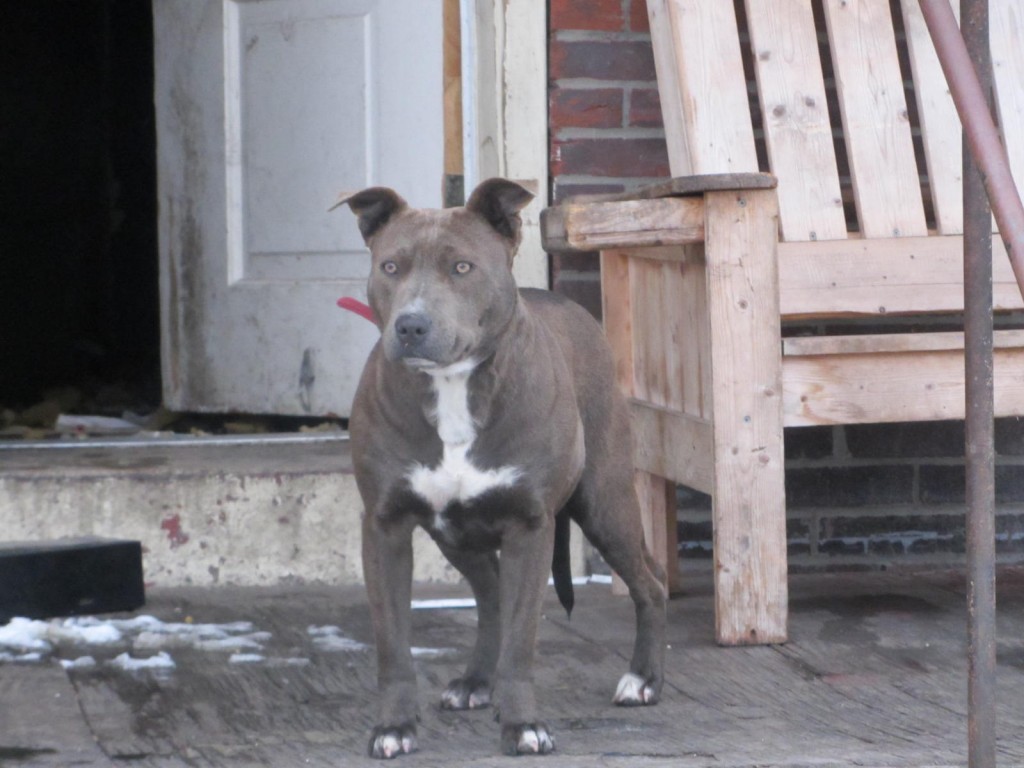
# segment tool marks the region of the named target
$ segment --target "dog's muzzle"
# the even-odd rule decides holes
[[[408,362],[421,359],[425,362],[432,359],[436,350],[432,349],[434,345],[431,332],[433,323],[429,315],[421,312],[405,312],[396,318],[393,326],[397,357]]]

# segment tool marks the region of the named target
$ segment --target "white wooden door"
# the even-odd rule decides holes
[[[395,187],[414,205],[438,207],[442,200],[442,0],[154,0],[163,380],[165,404],[176,410],[348,416],[359,373],[378,332],[368,321],[335,307],[342,295],[364,299],[370,257],[347,210],[327,211],[339,192],[380,184]]]

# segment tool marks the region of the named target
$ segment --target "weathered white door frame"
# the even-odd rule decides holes
[[[548,261],[540,243],[539,214],[548,203],[547,20],[546,3],[535,0],[462,0],[462,34],[474,33],[475,46],[463,39],[463,76],[464,146],[467,194],[478,181],[493,176],[504,176],[536,185],[537,198],[523,212],[523,239],[515,266],[516,278],[520,285],[547,288],[549,284]],[[466,20],[475,24],[475,30],[469,29]]]

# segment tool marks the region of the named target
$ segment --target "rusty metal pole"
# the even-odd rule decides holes
[[[995,764],[996,681],[994,503],[994,425],[992,271],[992,238],[991,211],[981,170],[972,157],[966,136],[963,147],[965,340],[966,404],[966,469],[968,584],[968,765],[972,768],[993,768]],[[992,70],[989,47],[988,0],[961,0],[961,28],[991,113]]]
[[[992,119],[992,68],[989,47],[988,0],[961,0],[961,31],[957,27],[948,0],[919,0],[964,128],[963,156],[966,431],[968,598],[968,763],[971,768],[995,768],[996,725],[995,546],[994,515],[994,409],[991,212],[994,208],[1018,283],[1024,291],[1024,212]]]

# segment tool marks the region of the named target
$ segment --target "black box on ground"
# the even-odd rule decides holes
[[[138,541],[91,538],[78,538],[36,542],[0,542],[0,623],[5,623],[15,616],[38,619],[65,616],[133,610],[145,603],[142,563],[142,546]]]

